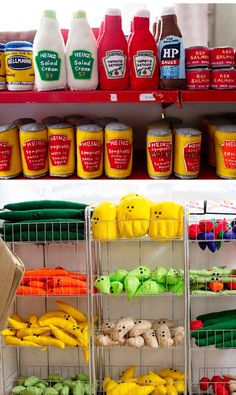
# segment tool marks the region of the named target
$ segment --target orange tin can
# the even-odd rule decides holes
[[[6,125],[0,126],[0,179],[8,179],[16,177],[21,174],[22,170],[20,148],[19,139],[19,135],[18,130],[15,124]]]
[[[25,177],[30,178],[38,178],[43,176],[48,173],[48,152],[47,133],[47,129],[44,124],[38,123],[32,123],[21,126],[20,131],[20,141],[22,161],[23,173]]]

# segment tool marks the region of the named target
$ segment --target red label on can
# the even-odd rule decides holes
[[[33,171],[39,171],[45,169],[48,152],[47,151],[47,140],[41,139],[36,139],[32,140],[29,140],[24,143],[23,150],[25,159],[27,164],[28,170]]]
[[[171,171],[172,155],[172,145],[170,141],[166,140],[161,140],[159,141],[150,141],[148,145],[148,150],[152,164],[154,171],[157,172],[162,173]]]
[[[224,164],[227,169],[236,169],[236,140],[224,140],[222,146],[221,144],[222,149]]]
[[[132,145],[129,140],[129,139],[122,138],[120,139],[111,139],[107,144],[107,150],[109,162],[112,169],[119,170],[127,170],[130,162],[132,149]]]
[[[8,171],[10,170],[11,160],[12,151],[12,147],[8,142],[2,141],[0,143],[0,171]]]
[[[210,65],[213,66],[233,66],[234,64],[234,49],[231,47],[226,47],[222,48],[218,47],[219,48],[212,48],[210,51]]]
[[[98,140],[92,139],[86,139],[88,140],[83,140],[81,141],[79,146],[79,150],[82,166],[84,171],[89,172],[95,172],[99,170],[101,162],[102,156],[102,142]]]
[[[206,47],[190,47],[185,50],[185,58],[186,66],[189,67],[209,66],[209,49]]]
[[[209,89],[210,81],[210,71],[208,70],[186,70],[186,84],[188,89]]]
[[[49,138],[49,153],[51,162],[53,166],[65,166],[68,162],[70,152],[71,144],[71,140],[65,135],[61,135],[57,134],[59,135],[51,135]]]
[[[184,151],[184,160],[187,173],[188,172],[197,173],[199,172],[200,158],[200,153],[201,143],[199,142],[192,142],[186,144],[183,149]]]
[[[225,70],[212,70],[211,73],[211,88],[216,89],[235,89],[236,85],[236,71],[233,69],[228,70],[224,69]]]

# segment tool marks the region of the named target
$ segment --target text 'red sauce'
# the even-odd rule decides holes
[[[149,21],[150,15],[149,11],[145,10],[141,10],[136,13],[134,17],[132,26],[133,32],[129,41],[129,46],[128,51],[129,57],[130,79],[130,85],[131,89],[157,89],[159,84],[158,72],[157,49],[156,43],[154,38],[149,29]]]
[[[185,54],[182,36],[177,22],[177,18],[175,14],[174,8],[164,8],[161,18],[162,24],[160,39],[158,45],[158,54],[160,65],[160,89],[184,89],[185,85]]]
[[[108,9],[106,13],[104,25],[104,30],[103,34],[99,40],[98,49],[98,63],[99,73],[100,89],[115,89],[117,90],[128,89],[129,85],[128,60],[128,44],[122,29],[121,13],[119,9]]]

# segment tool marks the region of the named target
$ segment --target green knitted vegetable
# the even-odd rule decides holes
[[[36,376],[31,376],[29,377],[25,380],[24,385],[25,387],[29,387],[34,386],[40,381],[38,377]]]
[[[38,220],[40,221],[34,220],[23,221],[21,222],[5,223],[4,226],[0,227],[0,233],[5,234],[12,234],[12,232],[16,232],[45,231],[67,231],[71,232],[76,231],[83,230],[85,225],[85,221],[80,219],[66,219],[61,218],[57,219]]]
[[[62,218],[71,219],[83,219],[84,217],[84,210],[64,209],[66,210],[56,209],[43,209],[39,210],[17,211],[6,211],[0,212],[0,219],[6,220],[11,222],[15,222],[31,220],[50,219]]]
[[[177,270],[172,268],[168,270],[166,277],[166,283],[169,285],[174,285],[178,283],[178,282],[181,278],[180,272]]]
[[[138,278],[133,276],[128,275],[125,279],[124,284],[125,290],[128,297],[128,299],[133,299],[131,298],[135,295],[140,284],[140,282]]]
[[[99,291],[103,293],[108,294],[110,293],[110,279],[108,275],[104,275],[99,277],[95,280],[94,285]]]
[[[151,279],[157,281],[158,283],[162,283],[166,284],[166,279],[167,271],[166,269],[162,267],[159,267],[153,271],[151,275]]]
[[[115,281],[111,283],[110,292],[113,295],[118,295],[122,293],[124,288],[122,283],[117,281]]]
[[[17,395],[18,395],[26,388],[23,386],[15,386],[12,390],[12,394]]]
[[[84,232],[80,233],[74,232],[69,232],[65,231],[61,232],[55,231],[50,230],[50,231],[43,232],[45,231],[33,232],[17,232],[12,234],[8,234],[4,236],[4,241],[6,242],[10,242],[15,241],[13,242],[24,241],[29,241],[33,242],[34,241],[38,242],[53,241],[67,241],[84,240]]]
[[[129,276],[132,276],[138,278],[141,282],[149,279],[151,274],[151,269],[148,267],[143,265],[129,272]]]
[[[87,205],[86,204],[67,201],[53,200],[40,200],[36,201],[31,201],[15,203],[6,204],[3,209],[6,209],[14,211],[18,211],[46,209],[85,209]]]
[[[128,274],[128,271],[127,271],[123,269],[120,269],[114,272],[109,275],[110,281],[112,282],[116,281],[121,282],[123,283],[125,279],[125,278]]]
[[[73,388],[73,395],[84,395],[85,393],[84,387],[82,383],[79,381],[78,380],[76,384]]]
[[[223,343],[222,341],[222,343],[218,343],[216,344],[216,348],[235,348],[236,346],[236,339],[234,340],[230,340]]]
[[[217,318],[218,317],[219,319],[225,317],[230,317],[231,315],[236,313],[236,310],[224,310],[222,311],[214,312],[197,316],[196,319],[199,320],[203,321],[209,319],[213,318]]]
[[[136,293],[137,297],[139,295],[155,295],[163,293],[166,291],[166,287],[161,284],[159,284],[155,281],[151,280],[147,280],[139,287]]]
[[[61,389],[60,394],[61,395],[69,395],[70,390],[68,385],[66,385]]]
[[[89,376],[87,374],[81,373],[77,375],[76,375],[74,379],[77,380],[84,382],[85,382],[89,381]]]
[[[213,345],[222,344],[230,340],[236,339],[236,331],[223,331],[225,332],[214,334],[216,335],[211,336],[207,336],[207,337],[202,339],[196,340],[196,344],[200,347],[208,346]]]

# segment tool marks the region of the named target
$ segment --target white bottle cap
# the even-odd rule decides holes
[[[121,12],[120,9],[116,8],[109,8],[108,10],[107,8],[106,15],[113,16],[121,16]]]
[[[150,14],[149,10],[145,9],[142,9],[137,11],[136,10],[135,17],[137,17],[150,18]]]
[[[176,14],[175,9],[174,7],[164,7],[162,11],[161,16],[174,15]]]

